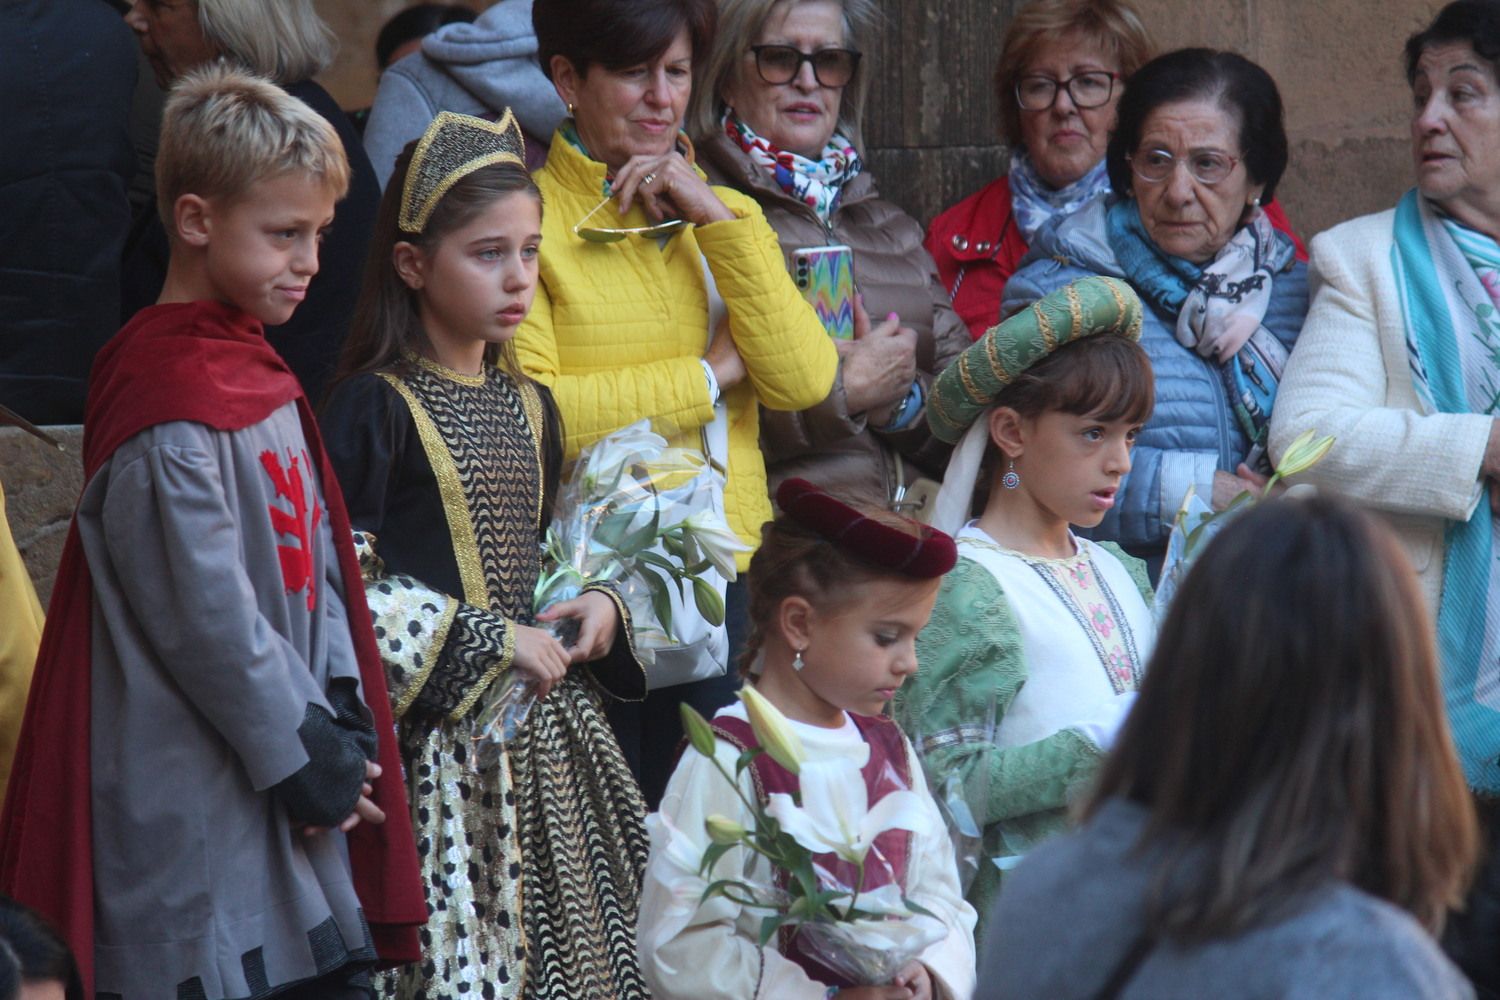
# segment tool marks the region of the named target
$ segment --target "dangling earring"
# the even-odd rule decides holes
[[[573,117],[575,113],[575,106],[570,102],[566,103],[566,107],[567,113],[569,117]]]
[[[803,655],[803,650],[797,649],[792,662],[792,668],[798,672],[802,671],[805,666]]]
[[[1021,478],[1019,474],[1015,469],[1014,460],[1010,460],[1007,471],[1001,476],[1001,485],[1006,489],[1013,490],[1018,488],[1021,483]]]

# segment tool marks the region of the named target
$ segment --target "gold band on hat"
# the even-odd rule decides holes
[[[936,437],[949,443],[957,442],[971,424],[1020,373],[1061,346],[1086,336],[1113,334],[1139,341],[1142,327],[1142,307],[1136,294],[1125,282],[1109,277],[1089,276],[1059,288],[1026,309],[987,331],[935,380],[927,404],[928,425]]]
[[[447,111],[440,112],[429,125],[414,150],[404,183],[398,225],[403,232],[417,234],[422,233],[440,199],[462,178],[479,169],[501,163],[511,163],[525,169],[525,145],[521,130],[511,110],[507,108],[497,122]]]

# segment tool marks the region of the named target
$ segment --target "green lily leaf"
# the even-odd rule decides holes
[[[760,947],[764,948],[776,934],[788,918],[783,914],[771,914],[762,919],[758,942]]]
[[[660,507],[653,506],[651,516],[646,524],[630,532],[624,536],[614,550],[621,556],[627,558],[638,554],[654,543],[656,538],[660,521]],[[631,519],[635,519],[633,513]]]
[[[660,577],[655,573],[642,568],[642,577],[650,584],[652,608],[664,631],[670,636],[676,637],[672,627],[672,615],[670,595],[667,590],[668,582]]]
[[[643,550],[635,556],[640,561],[661,571],[675,580],[680,580],[683,574],[682,567],[656,552],[649,550]]]
[[[759,747],[755,747],[742,752],[737,758],[735,767],[736,775],[742,773],[745,768],[749,766],[757,756],[765,752],[763,748]],[[688,707],[685,702],[683,706],[686,710]]]

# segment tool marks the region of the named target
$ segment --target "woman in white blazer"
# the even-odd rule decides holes
[[[1411,134],[1417,185],[1392,210],[1352,220],[1311,241],[1312,306],[1283,378],[1271,425],[1270,448],[1275,458],[1305,429],[1336,436],[1335,446],[1304,478],[1386,513],[1402,538],[1437,620],[1445,702],[1453,738],[1492,840],[1500,826],[1500,463],[1500,6],[1496,0],[1455,0],[1406,44],[1406,69],[1413,96]],[[1500,865],[1491,862],[1462,921],[1449,930],[1449,948],[1486,996],[1500,996]]]

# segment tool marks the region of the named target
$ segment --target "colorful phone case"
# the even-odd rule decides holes
[[[813,307],[828,333],[836,339],[852,339],[854,332],[854,279],[852,269],[852,250],[847,245],[799,248],[793,251],[793,278],[803,296]]]

